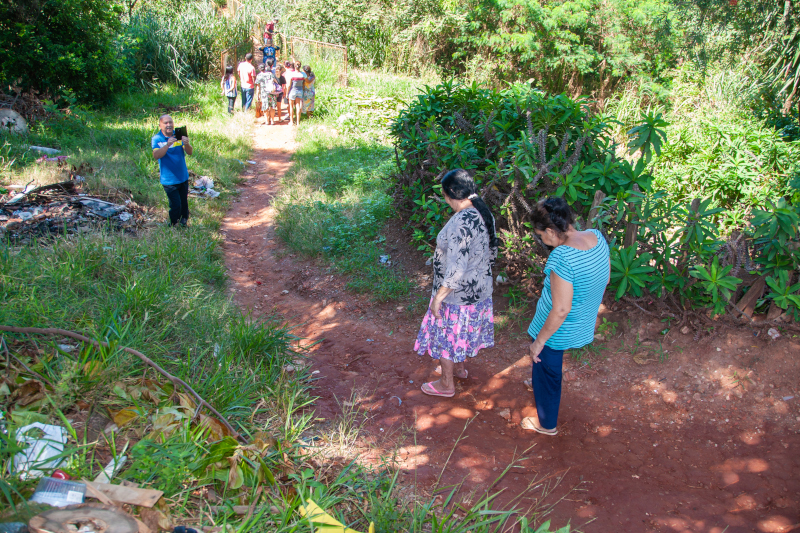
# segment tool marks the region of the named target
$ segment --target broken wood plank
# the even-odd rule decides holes
[[[95,489],[111,499],[117,502],[125,503],[149,508],[153,507],[163,494],[163,491],[151,489],[147,489],[128,487],[120,485],[91,482],[85,481],[88,487]]]
[[[752,283],[747,293],[742,296],[735,306],[744,314],[742,315],[752,318],[757,301],[762,297],[767,283],[765,282],[767,274],[763,274]]]
[[[606,195],[603,191],[599,190],[595,192],[594,198],[589,212],[587,223],[587,229],[591,227],[597,227],[598,225],[593,223],[598,213],[600,205],[606,197]]]
[[[623,240],[623,247],[627,248],[636,244],[639,225],[636,219],[636,205],[632,202],[627,204],[628,215],[628,219]],[[634,184],[631,189],[637,193],[641,191],[638,185]]]

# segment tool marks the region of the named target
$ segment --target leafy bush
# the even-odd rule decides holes
[[[104,0],[13,0],[0,3],[0,84],[6,86],[18,83],[22,89],[34,89],[57,97],[63,92],[72,93],[83,101],[105,101],[131,82],[131,71],[123,61],[116,42],[117,33],[120,29],[120,10],[118,4]]]
[[[485,200],[497,208],[498,224],[505,239],[505,258],[519,274],[532,265],[529,257],[535,244],[528,229],[532,203],[549,194],[563,195],[583,215],[587,215],[595,190],[601,190],[624,206],[636,185],[641,190],[650,190],[652,178],[646,171],[643,158],[634,163],[617,155],[617,147],[610,133],[611,117],[590,114],[587,101],[570,99],[564,95],[550,96],[518,84],[502,91],[444,83],[434,88],[428,88],[400,114],[391,127],[401,157],[399,182],[412,225],[416,228],[415,238],[423,248],[433,241],[446,220],[447,208],[439,196],[438,178],[448,169],[460,167],[472,172]],[[631,148],[647,154],[653,149],[660,150],[663,122],[659,115],[649,115],[637,131]]]
[[[598,225],[612,245],[611,288],[616,298],[646,296],[679,312],[691,307],[711,307],[714,314],[723,314],[761,274],[770,277],[771,300],[791,313],[797,312],[793,271],[800,271],[800,208],[780,196],[789,196],[789,189],[773,190],[763,198],[764,209],[756,209],[739,219],[735,232],[720,223],[726,210],[717,205],[727,191],[720,185],[707,185],[708,198],[687,201],[668,191],[655,190],[646,162],[661,154],[656,166],[676,147],[666,143],[667,122],[654,110],[641,115],[642,122],[628,130],[627,157],[613,136],[614,117],[589,114],[586,104],[563,96],[547,96],[519,85],[503,91],[443,84],[425,91],[401,113],[391,128],[400,156],[401,205],[407,210],[420,249],[428,249],[448,217],[438,181],[448,169],[460,167],[470,170],[485,201],[493,208],[502,242],[503,269],[518,280],[540,276],[542,260],[548,253],[530,230],[531,205],[548,194],[564,196],[579,216],[578,226]],[[597,215],[589,219],[589,208],[597,191],[606,197],[597,206]],[[788,150],[775,141],[774,154]]]

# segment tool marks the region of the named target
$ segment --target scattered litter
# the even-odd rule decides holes
[[[381,255],[379,259],[380,263],[383,264],[390,263],[389,260],[390,256],[388,255]]]
[[[392,396],[391,395],[390,400],[393,398],[397,398],[400,406],[401,404],[402,406],[402,400],[397,396]]]
[[[256,165],[257,163],[256,161],[248,160],[247,159],[247,163],[248,163],[252,165]]]
[[[315,375],[320,373],[320,371],[318,370],[316,370],[312,372],[311,375]]]
[[[195,179],[194,186],[199,187],[210,189],[214,189],[214,182],[212,178],[208,176],[202,176],[196,180]]]
[[[774,328],[770,328],[767,333],[769,337],[775,340],[780,337],[781,337],[781,334]]]
[[[119,214],[119,220],[123,222],[130,220],[133,216],[131,213],[127,212],[123,212]]]
[[[681,333],[685,335],[689,334],[691,330],[690,329],[688,326],[683,326],[680,331]]]
[[[89,197],[85,197],[78,200],[81,204],[88,208],[94,214],[104,218],[109,218],[120,213],[126,209],[125,205],[116,204],[95,198]]]
[[[19,429],[17,433],[17,442],[26,449],[14,456],[13,462],[9,465],[10,473],[18,472],[23,480],[45,476],[42,470],[50,470],[56,468],[64,458],[51,459],[55,457],[60,456],[67,441],[67,431],[62,427],[35,422]],[[34,437],[36,430],[40,430],[43,434],[40,438]]]
[[[123,455],[112,459],[104,469],[94,480],[97,483],[102,483],[106,484],[110,482],[125,463],[128,457]]]
[[[143,507],[152,508],[163,495],[163,491],[152,489],[148,489],[112,484],[85,481],[86,485],[90,488],[89,495],[91,498],[93,493],[99,493],[117,502]]]
[[[498,415],[507,420],[510,420],[511,416],[511,414],[510,409],[506,408],[498,412]]]
[[[43,478],[39,483],[30,501],[47,504],[56,507],[64,507],[70,505],[80,504],[84,502],[86,490],[86,486],[82,483],[52,478]]]
[[[429,257],[426,261],[425,264],[426,266],[430,266],[432,263],[432,258]]]
[[[28,132],[28,127],[27,122],[22,115],[11,109],[0,109],[0,128],[5,131],[11,133],[24,134]]]
[[[784,402],[785,401],[788,401],[793,399],[795,397],[792,395],[790,396],[786,396],[782,398]]]
[[[288,364],[283,367],[284,372],[290,373],[295,371],[295,366],[290,364]]]
[[[62,152],[60,150],[51,148],[31,145],[28,149],[41,152],[52,155],[59,154]]]
[[[52,472],[52,473],[50,477],[55,479],[66,480],[70,480],[73,478],[67,474],[62,470],[61,469],[57,469]]]
[[[721,348],[717,347],[716,350],[717,352],[721,352],[722,351]]]
[[[601,341],[605,341],[605,337],[603,335],[599,334],[595,334],[594,337],[595,340]]]
[[[366,339],[366,342],[374,342],[374,340],[372,339]]]
[[[289,292],[288,290],[284,290],[280,293],[283,294],[288,294]]]
[[[340,124],[353,120],[357,117],[354,113],[344,113],[338,117],[337,122]]]
[[[507,283],[508,281],[508,277],[502,274],[498,274],[496,278],[496,283],[501,284]]]
[[[189,192],[189,196],[198,197],[215,198],[219,196],[220,192],[213,190],[214,182],[212,178],[208,176],[202,176],[194,181],[194,185]]]
[[[53,509],[36,516],[29,521],[29,527],[32,533],[66,533],[71,532],[94,533],[136,533],[140,531],[139,525],[135,519],[124,511],[109,505],[93,505],[85,504],[80,506],[67,509]]]
[[[37,159],[36,160],[37,163],[48,162],[60,162],[64,161],[70,157],[71,156],[64,156],[58,155],[60,156],[51,157],[43,156]]]

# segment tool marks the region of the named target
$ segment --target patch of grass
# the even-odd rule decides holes
[[[416,93],[422,84],[419,80],[388,75],[355,73],[351,74],[351,88],[334,87],[335,72],[320,67],[317,71],[317,110],[313,119],[302,121],[298,136],[299,145],[292,170],[284,178],[282,192],[276,200],[277,215],[277,232],[290,248],[307,256],[321,256],[327,259],[338,272],[350,276],[348,287],[355,292],[369,293],[377,301],[395,300],[407,296],[413,285],[394,265],[380,261],[381,256],[388,255],[383,246],[382,230],[396,215],[389,192],[393,188],[392,175],[396,168],[394,153],[388,141],[387,124],[400,102]]]
[[[41,155],[27,149],[29,144],[60,148],[71,165],[89,164],[95,171],[86,175],[87,193],[132,200],[155,210],[156,218],[166,219],[166,197],[158,180],[158,166],[151,156],[150,142],[163,106],[194,105],[199,111],[172,113],[177,125],[187,125],[195,153],[186,159],[191,171],[212,177],[221,196],[214,200],[190,200],[191,219],[188,229],[152,224],[135,235],[99,225],[90,232],[37,240],[16,247],[6,240],[0,247],[0,325],[53,327],[76,331],[111,344],[109,348],[80,347],[68,354],[56,346],[69,340],[4,334],[13,353],[55,386],[43,397],[24,407],[6,403],[7,393],[0,392],[11,432],[30,420],[49,421],[66,426],[71,435],[64,467],[80,477],[92,477],[104,466],[96,455],[96,443],[79,441],[63,412],[76,413],[75,401],[84,401],[99,412],[128,409],[132,420],[124,429],[125,439],[137,441],[157,424],[164,408],[181,420],[173,405],[145,400],[141,388],[153,378],[165,381],[145,368],[139,359],[117,349],[127,345],[144,353],[169,372],[190,384],[243,434],[252,436],[262,430],[290,448],[311,422],[305,373],[286,374],[282,368],[296,356],[292,348],[297,340],[278,316],[255,320],[233,305],[226,293],[226,276],[218,229],[250,149],[250,115],[228,116],[216,82],[183,90],[165,87],[146,93],[135,92],[120,96],[111,107],[100,110],[70,110],[47,124],[37,124],[28,137],[3,137],[1,184],[51,183],[63,179],[63,171],[53,164],[34,162]],[[18,502],[29,497],[32,486],[13,479],[0,485],[0,502]],[[186,439],[199,445],[211,440],[209,431],[186,427]],[[112,436],[101,446],[115,449]],[[23,371],[19,379],[38,378]],[[8,458],[4,453],[0,458],[5,468]],[[180,406],[191,414],[194,406]],[[175,429],[175,439],[184,431]]]

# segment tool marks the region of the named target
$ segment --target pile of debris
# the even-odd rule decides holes
[[[0,195],[0,238],[9,238],[14,242],[23,242],[32,237],[54,234],[70,234],[86,232],[99,222],[112,225],[123,230],[133,230],[144,225],[151,217],[146,209],[130,200],[118,203],[91,196],[82,192],[83,177],[74,174],[69,180],[38,187],[15,185],[7,186],[7,194]]]

